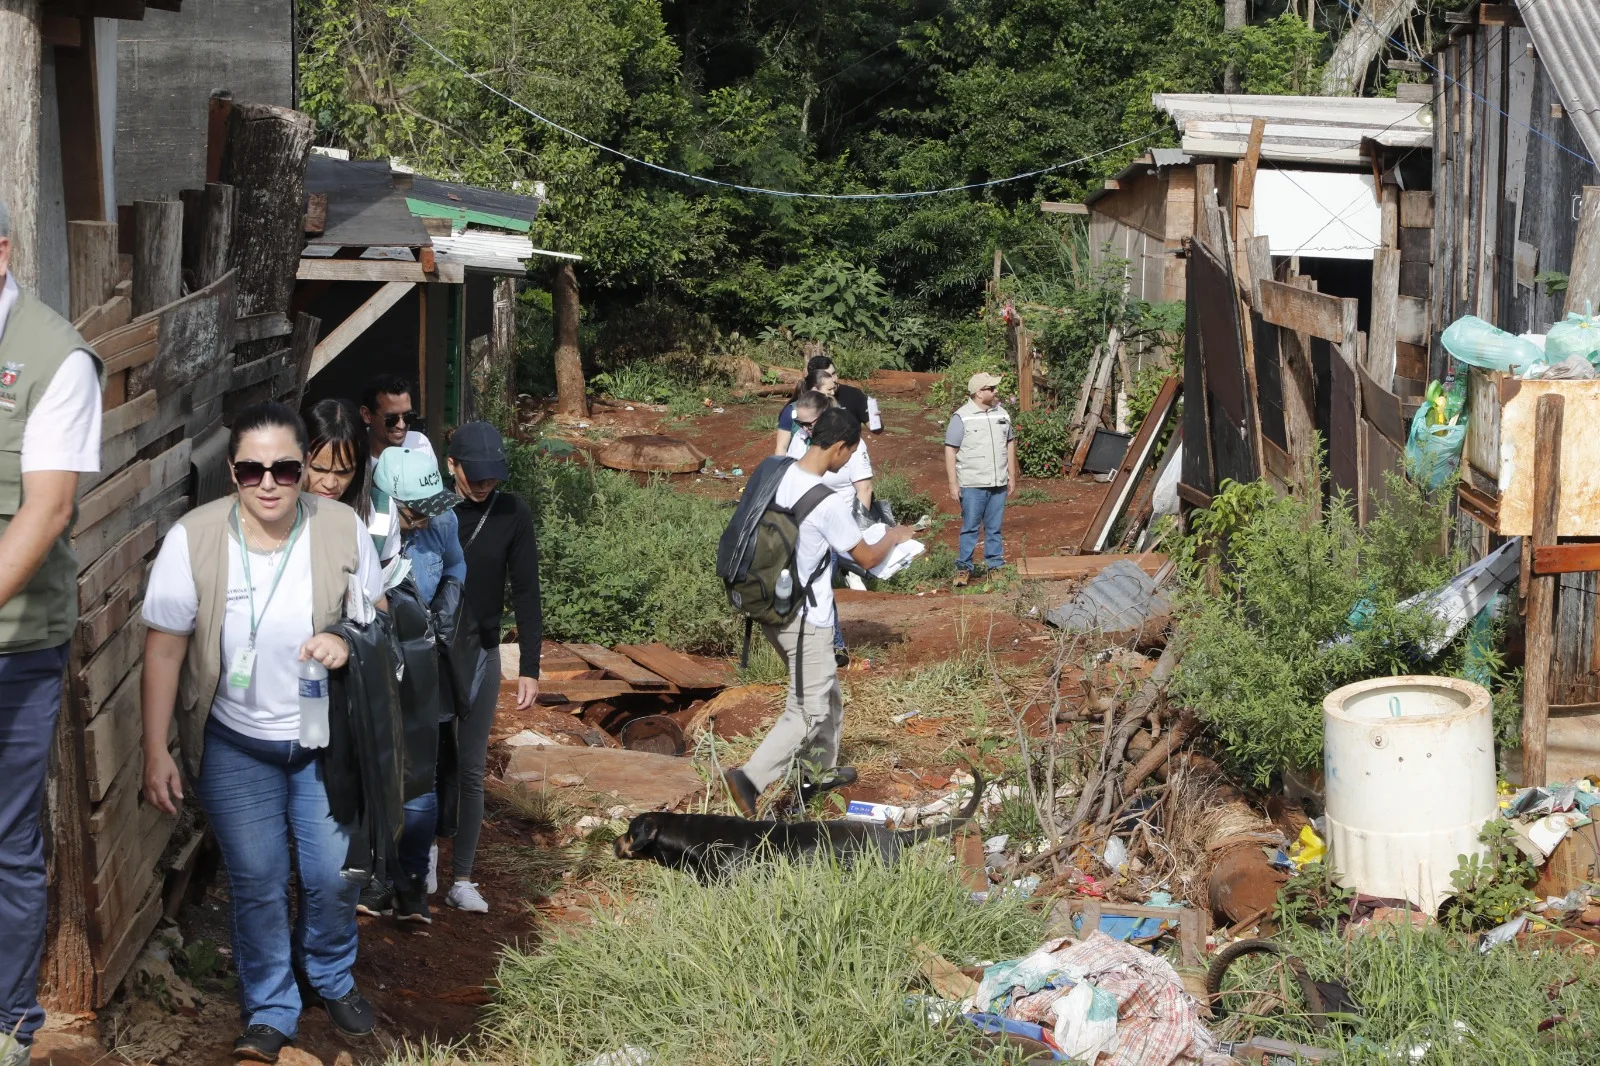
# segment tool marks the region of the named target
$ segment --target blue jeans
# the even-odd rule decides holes
[[[0,1034],[14,1035],[20,1044],[28,1045],[46,1017],[35,993],[46,929],[47,886],[41,820],[46,778],[68,651],[65,644],[56,648],[0,656],[0,783],[0,877]]]
[[[426,876],[438,818],[438,793],[434,789],[404,803],[404,824],[398,843],[398,859],[402,872],[409,876],[420,879]]]
[[[974,567],[974,558],[980,527],[984,537],[986,568],[993,569],[1004,565],[1001,527],[1008,490],[1006,486],[990,488],[960,488],[962,521],[959,537],[959,549],[956,569],[970,572]]]
[[[315,753],[292,741],[266,741],[245,736],[212,718],[206,726],[206,747],[196,792],[218,841],[228,875],[234,954],[245,1024],[266,1024],[291,1037],[296,1034],[302,1003],[292,963],[299,962],[311,987],[325,999],[341,998],[352,990],[358,938],[355,908],[363,885],[340,876],[350,842],[350,830],[337,824],[331,816],[321,765]],[[291,933],[289,895],[291,844],[300,888],[296,919]]]

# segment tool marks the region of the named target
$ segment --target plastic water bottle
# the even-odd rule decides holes
[[[313,749],[327,747],[330,738],[328,673],[326,668],[314,658],[308,658],[299,664],[298,677],[300,722],[299,731],[299,742],[302,747]]]
[[[780,574],[776,584],[774,605],[779,614],[787,614],[792,600],[794,589],[794,584],[791,572],[786,567]]]

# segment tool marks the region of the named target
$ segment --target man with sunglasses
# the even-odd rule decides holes
[[[77,623],[77,566],[70,541],[79,473],[99,471],[103,367],[93,350],[66,320],[20,287],[10,271],[9,212],[0,201],[0,560],[0,754],[0,906],[0,1066],[27,1064],[33,1035],[45,1018],[36,998],[36,982],[46,930],[47,886],[41,827],[42,803],[70,638]]]
[[[369,468],[375,472],[383,452],[393,446],[434,455],[432,444],[424,431],[424,421],[414,403],[415,391],[409,381],[394,374],[381,374],[368,381],[363,391],[360,412],[369,432]],[[374,479],[371,495],[373,512],[368,526],[382,559],[387,562],[398,546],[396,513],[390,497]]]

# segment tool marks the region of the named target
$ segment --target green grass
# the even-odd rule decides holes
[[[1420,931],[1404,927],[1349,943],[1328,933],[1295,925],[1277,937],[1304,961],[1313,980],[1342,982],[1361,1006],[1360,1016],[1328,1033],[1316,1033],[1302,1013],[1298,989],[1291,991],[1288,1008],[1278,1000],[1248,1026],[1256,1033],[1334,1049],[1334,1063],[1351,1066],[1418,1061],[1430,1066],[1590,1066],[1600,1043],[1600,971],[1592,958],[1547,947],[1539,951],[1507,944],[1480,955],[1471,939],[1434,928]],[[1276,972],[1266,963],[1231,968],[1225,989],[1236,987],[1281,992]],[[1569,1019],[1540,1034],[1539,1023],[1558,1014]],[[1238,1010],[1250,997],[1236,992],[1224,1000]],[[1429,1049],[1413,1059],[1411,1050],[1425,1045]]]
[[[891,869],[866,861],[847,871],[829,863],[779,864],[748,869],[727,883],[704,887],[681,875],[653,869],[643,894],[619,909],[600,908],[591,924],[554,928],[536,955],[508,948],[498,971],[499,989],[486,1021],[489,1062],[522,1064],[575,1063],[627,1046],[647,1048],[661,1064],[785,1063],[792,1064],[867,1062],[887,1066],[1004,1061],[1003,1053],[979,1049],[972,1029],[931,1024],[903,1000],[921,989],[912,945],[923,943],[957,964],[1013,957],[1038,945],[1043,919],[1017,899],[974,906],[950,872],[942,849],[925,849]]]
[[[1016,506],[1021,507],[1050,502],[1050,496],[1045,490],[1035,487],[1025,488],[1010,496],[1007,502],[1008,506]]]

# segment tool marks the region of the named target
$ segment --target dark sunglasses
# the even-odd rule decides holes
[[[290,486],[299,484],[303,470],[303,461],[286,459],[276,461],[270,465],[255,461],[238,461],[233,464],[234,476],[241,487],[258,487],[266,475],[269,471],[276,486]]]
[[[809,422],[797,420],[795,420],[795,424],[801,428],[808,431],[812,430],[816,422],[815,419]]]
[[[402,413],[390,413],[383,415],[383,422],[386,428],[393,429],[403,421],[410,427],[420,429],[424,426],[424,418],[417,412],[413,410]]]

